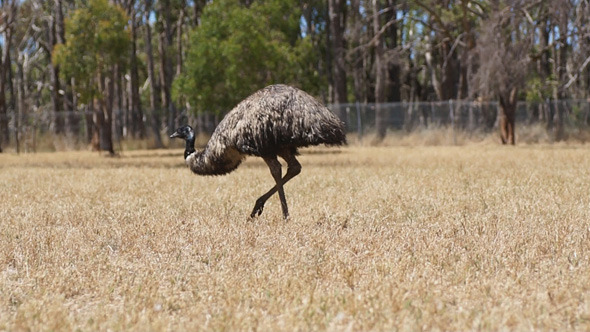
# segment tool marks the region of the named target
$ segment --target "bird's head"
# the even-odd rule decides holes
[[[171,136],[170,134],[170,138],[180,138],[186,140],[190,140],[194,138],[194,131],[192,127],[188,125],[187,125],[177,129]]]
[[[187,125],[177,129],[171,136],[170,134],[170,138],[180,138],[185,140],[186,144],[186,146],[184,154],[184,158],[187,159],[188,156],[195,152],[194,144],[195,142],[195,138],[194,131],[192,127],[188,125]]]

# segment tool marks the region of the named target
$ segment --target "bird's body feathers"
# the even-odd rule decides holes
[[[346,142],[343,123],[323,105],[310,95],[299,89],[285,85],[271,85],[256,92],[242,101],[224,117],[217,127],[203,151],[195,152],[187,156],[186,161],[193,172],[204,175],[219,175],[228,173],[237,168],[244,158],[248,155],[263,157],[280,155],[282,151],[288,150],[291,154],[297,154],[297,148],[321,144],[332,145],[340,145]]]

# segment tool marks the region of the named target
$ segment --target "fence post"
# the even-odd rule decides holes
[[[21,127],[20,129],[21,123],[20,119],[21,111],[21,106],[20,108],[19,106],[15,112],[15,133],[16,153],[20,155],[20,133]]]
[[[357,131],[359,139],[360,142],[362,139],[363,132],[362,127],[362,123],[360,106],[358,100],[357,100],[355,104],[356,104],[357,122]]]
[[[469,103],[469,111],[468,115],[469,119],[468,118],[469,124],[469,131],[470,135],[474,133],[473,132],[475,129],[475,125],[474,106],[475,106],[473,101]]]
[[[437,126],[441,125],[440,124],[435,122],[436,116],[435,110],[434,101],[430,101],[431,111],[430,121],[431,125],[434,124]]]
[[[451,129],[453,133],[453,145],[457,145],[457,136],[455,133],[455,110],[453,106],[453,100],[451,99],[449,99],[449,113],[451,117]]]
[[[582,123],[586,126],[590,125],[589,119],[590,107],[590,99],[586,99],[584,103],[584,107],[585,111],[584,122]]]
[[[347,124],[349,120],[350,116],[350,107],[347,103],[347,106],[345,108],[344,115],[343,119],[342,117],[340,117],[340,120],[345,122],[345,126],[348,127]],[[341,116],[342,116],[341,110],[339,110]],[[338,108],[343,108],[341,107],[340,107]]]

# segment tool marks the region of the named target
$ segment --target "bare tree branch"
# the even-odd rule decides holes
[[[568,89],[579,76],[585,68],[590,62],[590,56],[588,57],[587,57],[583,63],[578,69],[576,73],[572,76],[571,76],[569,81],[561,87],[563,88],[561,89]]]
[[[441,16],[433,10],[431,5],[425,4],[424,2],[417,0],[414,1],[414,2],[428,12],[437,23],[442,27],[442,31],[445,36],[450,39],[453,39],[449,30],[449,29],[445,23],[443,22]]]

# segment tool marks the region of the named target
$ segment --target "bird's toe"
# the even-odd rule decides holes
[[[253,218],[257,216],[260,216],[263,211],[264,205],[264,203],[260,204],[261,203],[257,202],[250,216]]]

